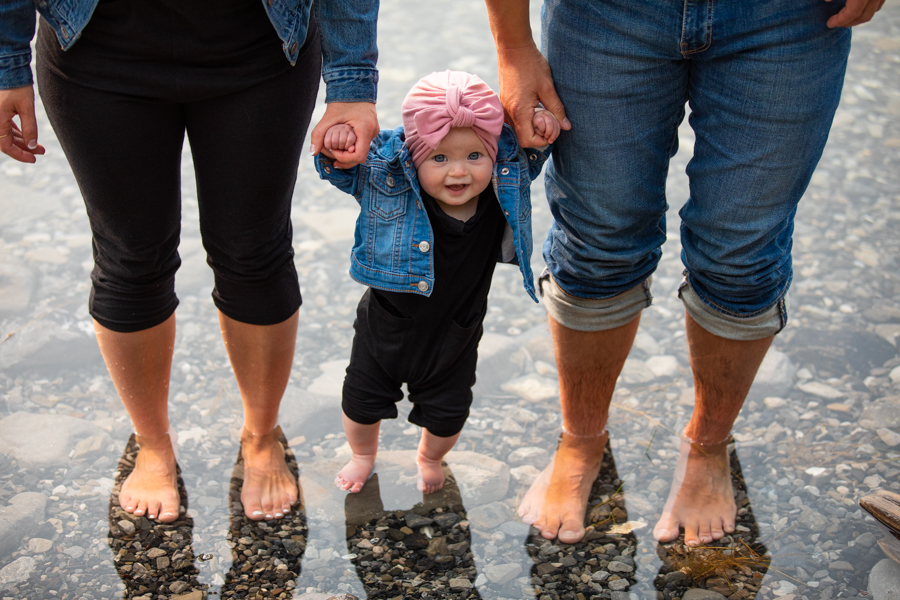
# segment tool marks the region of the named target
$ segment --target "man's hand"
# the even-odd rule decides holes
[[[5,90],[0,90],[0,151],[18,161],[25,163],[36,163],[36,155],[41,155],[45,153],[45,149],[37,143],[37,136],[38,132],[35,116],[33,85]],[[17,126],[13,119],[17,114],[21,126]]]
[[[571,130],[571,124],[566,117],[563,105],[556,93],[548,63],[536,46],[532,45],[511,49],[499,48],[497,53],[499,70],[500,96],[507,118],[515,130],[521,147],[540,147],[546,145],[547,141],[536,133],[532,121],[535,115],[535,109],[541,106],[552,114],[564,130]]]
[[[328,152],[335,159],[334,166],[343,170],[365,162],[371,141],[379,131],[379,127],[374,103],[364,102],[334,102],[328,104],[325,114],[312,131],[310,153],[314,155],[326,148],[326,134],[336,125],[346,125],[356,140],[345,150],[333,148]]]
[[[827,25],[829,28],[842,27],[850,27],[862,24],[870,21],[876,12],[881,8],[886,0],[847,0],[845,6],[828,20]]]

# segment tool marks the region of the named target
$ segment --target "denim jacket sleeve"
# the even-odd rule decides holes
[[[376,43],[379,0],[316,0],[313,4],[320,32],[323,61],[323,79],[326,84],[326,103],[358,101],[376,102],[378,75],[376,67],[378,52]]]
[[[10,89],[33,84],[33,79],[30,65],[31,59],[31,48],[30,43],[35,34],[36,18],[36,12],[34,0],[3,0],[0,4],[0,89]]]
[[[333,167],[333,161],[320,152],[315,158],[315,166],[320,178],[329,182],[340,190],[353,196],[359,202],[361,202],[362,194],[362,182],[365,180],[364,165],[356,165],[349,169],[341,169]]]
[[[552,148],[552,144],[539,148],[527,148],[523,149],[528,158],[529,176],[532,182],[536,179],[542,170],[544,164],[551,154]]]

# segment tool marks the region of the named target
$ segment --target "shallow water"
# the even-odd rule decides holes
[[[169,416],[180,435],[180,465],[188,511],[175,525],[154,527],[143,518],[132,522],[112,501],[118,463],[127,470],[131,428],[96,348],[86,307],[91,260],[89,229],[77,186],[40,106],[41,141],[49,151],[34,167],[0,157],[0,534],[0,597],[45,598],[291,597],[324,599],[341,591],[368,598],[418,597],[678,598],[689,588],[707,588],[735,598],[855,598],[867,587],[870,570],[884,555],[876,542],[879,534],[857,503],[871,489],[900,490],[900,399],[898,226],[900,218],[900,3],[890,0],[872,24],[857,28],[843,98],[826,151],[799,211],[794,239],[795,279],[790,296],[791,323],[777,338],[736,426],[733,462],[741,526],[730,541],[700,552],[654,542],[650,533],[668,492],[680,431],[691,414],[692,384],[683,332],[683,310],[675,292],[681,276],[677,210],[688,194],[684,171],[694,140],[686,123],[670,173],[668,242],[653,283],[654,305],[643,313],[640,333],[617,388],[610,423],[610,446],[590,503],[591,530],[585,544],[556,546],[533,536],[513,515],[518,500],[552,453],[560,427],[554,362],[543,309],[525,295],[517,268],[498,266],[491,294],[471,417],[448,464],[451,483],[426,503],[414,488],[412,457],[418,430],[402,418],[385,424],[378,472],[359,496],[345,496],[329,484],[348,449],[340,427],[339,397],[342,373],[349,356],[354,310],[363,289],[346,275],[356,203],[317,178],[310,160],[301,162],[293,213],[296,259],[304,297],[294,368],[280,422],[302,478],[304,509],[282,523],[252,524],[233,510],[241,403],[221,341],[197,225],[197,204],[188,146],[183,161],[183,225],[177,334]],[[466,69],[496,86],[496,64],[482,3],[466,0],[443,5],[438,19],[430,3],[384,1],[381,13],[379,118],[386,129],[399,123],[399,104],[412,82],[432,70]],[[541,182],[533,186],[534,234],[538,250],[550,220]],[[532,266],[543,268],[539,250]]]

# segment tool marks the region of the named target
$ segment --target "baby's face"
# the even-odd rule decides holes
[[[433,197],[447,214],[457,213],[487,188],[491,181],[493,166],[493,162],[485,147],[472,128],[452,128],[436,149],[430,153],[417,169],[419,182],[423,190]]]

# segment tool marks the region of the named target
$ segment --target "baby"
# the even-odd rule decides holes
[[[461,72],[433,73],[417,82],[402,103],[403,128],[382,131],[372,143],[365,164],[342,170],[333,165],[355,149],[356,136],[348,125],[332,126],[326,133],[322,153],[315,158],[320,176],[356,198],[362,209],[356,225],[350,272],[354,279],[370,287],[359,302],[350,362],[343,385],[343,424],[353,456],[334,481],[343,490],[359,492],[371,474],[377,454],[380,420],[397,417],[396,403],[404,397],[400,387],[405,382],[413,407],[408,420],[423,428],[417,452],[418,489],[427,494],[439,490],[444,482],[442,459],[454,445],[470,412],[479,340],[495,263],[499,261],[518,263],[526,290],[536,302],[531,268],[530,182],[539,174],[548,150],[521,150],[511,128],[503,124],[503,110],[496,94],[476,76]],[[550,145],[561,131],[553,114],[538,108],[533,121],[536,133]]]

